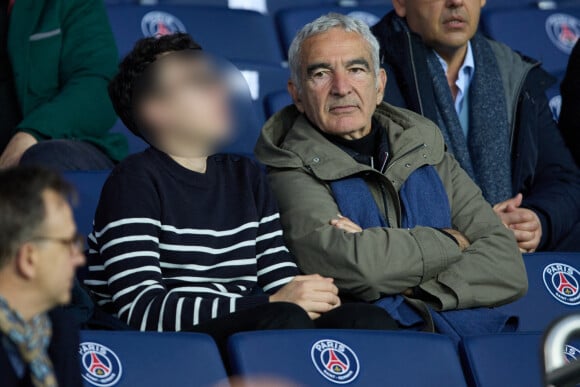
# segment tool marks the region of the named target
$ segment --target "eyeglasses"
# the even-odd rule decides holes
[[[71,238],[65,238],[47,237],[41,236],[35,237],[30,240],[35,241],[45,241],[57,243],[69,248],[74,253],[79,253],[83,251],[85,246],[85,237],[82,235],[77,233]]]

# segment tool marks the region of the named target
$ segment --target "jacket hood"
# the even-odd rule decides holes
[[[268,120],[263,128],[255,150],[258,160],[267,166],[279,169],[308,168],[319,178],[326,180],[334,180],[343,178],[370,168],[357,162],[340,148],[332,143],[316,130],[303,114],[299,112],[295,106],[291,105],[283,109]],[[439,130],[434,123],[410,111],[392,106],[383,102],[377,108],[373,116],[387,132],[391,153],[391,163],[401,157],[420,149],[417,163],[434,165],[442,161],[445,151],[444,140]]]

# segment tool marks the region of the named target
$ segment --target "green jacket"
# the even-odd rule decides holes
[[[113,160],[121,160],[127,154],[127,143],[123,135],[108,133],[116,119],[107,91],[108,82],[116,72],[118,57],[116,46],[102,0],[16,0],[10,18],[8,50],[14,74],[16,91],[23,118],[16,130],[29,133],[39,140],[56,139],[73,139],[87,141],[102,149]]]
[[[373,116],[387,130],[392,156],[384,174],[356,161],[325,138],[292,106],[278,113],[266,123],[256,148],[257,159],[268,166],[272,187],[278,199],[287,243],[304,273],[315,273],[334,278],[342,293],[367,301],[374,301],[385,295],[399,294],[407,289],[420,286],[423,300],[438,310],[500,305],[516,300],[527,292],[527,275],[513,233],[503,225],[482,196],[480,191],[450,154],[446,154],[443,138],[435,124],[414,113],[382,103]],[[355,175],[364,176],[379,208],[390,224],[401,226],[401,209],[398,192],[403,183],[414,170],[426,164],[433,165],[445,186],[451,207],[453,227],[463,233],[471,242],[471,247],[462,253],[456,243],[439,231],[428,227],[402,228],[371,228],[357,234],[348,234],[329,225],[329,221],[337,216],[339,211],[327,182]],[[380,184],[387,193],[387,212],[384,207]]]

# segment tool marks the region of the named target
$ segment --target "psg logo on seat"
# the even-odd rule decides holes
[[[580,304],[580,272],[572,266],[560,263],[553,263],[545,266],[543,273],[543,281],[548,291],[555,299],[564,304],[572,306]]]
[[[351,348],[342,342],[330,339],[326,339],[315,342],[311,349],[311,356],[314,366],[320,374],[328,380],[337,384],[345,384],[350,383],[358,377],[360,369],[359,361],[357,356]]]
[[[158,37],[181,32],[185,34],[186,29],[183,23],[175,16],[169,13],[158,11],[151,11],[144,15],[141,22],[141,26],[142,32],[145,37]]]
[[[573,48],[580,37],[580,20],[568,14],[557,13],[549,16],[546,20],[545,24],[546,32],[553,44],[566,54],[570,54]]]
[[[122,374],[122,365],[117,355],[112,350],[105,346],[94,342],[82,342],[79,347],[79,352],[81,360],[82,376],[86,381],[95,386],[100,387],[109,387],[114,386],[120,381]]]

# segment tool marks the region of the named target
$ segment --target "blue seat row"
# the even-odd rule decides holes
[[[325,386],[347,385],[358,386],[455,387],[472,386],[481,387],[514,386],[539,387],[543,385],[541,358],[541,333],[504,334],[470,337],[463,340],[458,349],[446,336],[417,332],[397,332],[330,330],[295,330],[291,331],[267,331],[239,333],[229,339],[228,363],[231,371],[242,378],[247,386],[267,376],[269,386],[284,385]],[[86,386],[139,386],[144,387],[175,386],[228,386],[224,363],[213,340],[207,334],[185,333],[83,331],[79,350],[82,375]],[[574,361],[580,353],[576,346],[568,345],[561,352],[568,361]]]

